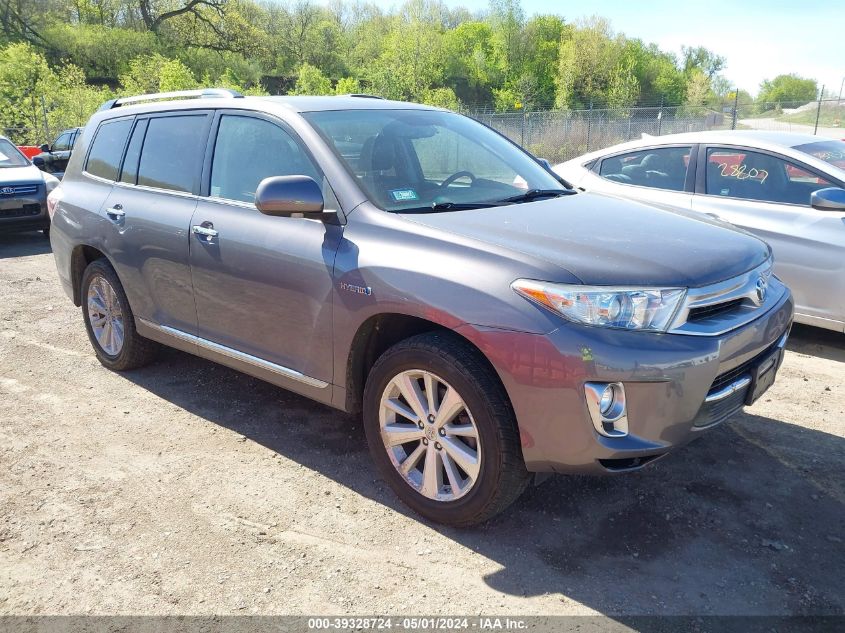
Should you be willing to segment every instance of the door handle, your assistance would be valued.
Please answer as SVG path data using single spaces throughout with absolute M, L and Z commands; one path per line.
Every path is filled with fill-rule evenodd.
M 125 217 L 125 212 L 123 209 L 121 204 L 116 204 L 111 208 L 107 209 L 106 213 L 112 221 L 119 221 Z
M 193 225 L 192 228 L 193 233 L 197 235 L 205 238 L 209 242 L 218 236 L 218 231 L 213 228 L 213 224 L 210 222 L 204 222 L 200 225 Z

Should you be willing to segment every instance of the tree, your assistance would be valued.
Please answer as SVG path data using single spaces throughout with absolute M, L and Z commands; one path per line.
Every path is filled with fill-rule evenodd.
M 130 95 L 137 94 L 146 94 L 179 90 L 195 89 L 199 86 L 192 72 L 181 61 L 167 58 L 157 53 L 149 56 L 140 56 L 132 61 L 128 71 L 121 76 L 120 80 L 123 93 Z
M 173 2 L 168 0 L 137 0 L 137 5 L 144 24 L 148 30 L 154 33 L 158 33 L 165 22 L 186 14 L 190 14 L 202 21 L 208 20 L 208 16 L 204 14 L 204 10 L 211 10 L 219 15 L 223 15 L 227 4 L 227 0 L 189 0 L 175 3 L 175 8 Z
M 699 108 L 712 101 L 714 96 L 711 87 L 711 83 L 709 78 L 702 70 L 695 68 L 689 74 L 686 93 L 686 105 Z
M 552 15 L 540 15 L 534 17 L 526 23 L 524 30 L 524 49 L 523 76 L 533 76 L 536 89 L 531 101 L 534 106 L 547 108 L 554 105 L 556 88 L 555 79 L 559 62 L 560 44 L 565 32 L 571 30 L 560 17 Z
M 579 24 L 568 38 L 562 40 L 559 56 L 556 104 L 561 107 L 584 108 L 592 103 L 600 107 L 606 103 L 608 88 L 612 74 L 619 64 L 625 39 L 615 37 L 607 20 L 595 16 Z
M 760 105 L 769 104 L 774 107 L 780 107 L 784 104 L 803 104 L 815 100 L 818 92 L 817 83 L 814 79 L 803 78 L 795 74 L 785 74 L 778 76 L 771 80 L 764 80 L 761 84 L 757 100 Z
M 519 0 L 490 0 L 490 20 L 493 31 L 493 47 L 499 69 L 504 75 L 506 79 L 512 79 L 521 71 L 522 53 L 522 33 L 525 21 L 525 16 Z
M 361 93 L 360 83 L 355 77 L 344 77 L 339 79 L 335 87 L 335 94 L 340 95 L 356 94 Z
M 309 64 L 305 63 L 300 68 L 293 94 L 298 95 L 326 95 L 333 94 L 331 83 L 329 79 L 317 68 Z
M 0 126 L 12 129 L 15 133 L 15 140 L 20 143 L 37 143 L 43 141 L 42 135 L 47 133 L 43 130 L 44 103 L 43 99 L 49 94 L 56 81 L 55 75 L 48 65 L 45 58 L 31 45 L 27 43 L 10 44 L 0 52 Z
M 689 76 L 696 69 L 702 72 L 707 78 L 712 80 L 714 76 L 725 67 L 726 61 L 724 57 L 718 55 L 702 46 L 692 47 L 682 46 L 683 72 Z

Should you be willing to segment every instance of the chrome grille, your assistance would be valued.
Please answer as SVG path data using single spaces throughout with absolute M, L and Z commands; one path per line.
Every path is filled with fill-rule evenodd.
M 744 299 L 735 299 L 725 302 L 719 303 L 693 308 L 691 308 L 687 317 L 687 322 L 697 321 L 711 318 L 731 312 L 743 304 Z
M 771 257 L 761 265 L 737 277 L 703 287 L 689 288 L 683 303 L 668 331 L 675 334 L 703 336 L 717 336 L 742 326 L 756 318 L 776 305 L 787 291 L 785 287 L 772 273 L 772 262 Z
M 717 424 L 724 421 L 741 410 L 744 405 L 747 392 L 750 387 L 745 387 L 720 400 L 703 404 L 693 421 L 694 426 L 700 428 Z
M 0 186 L 0 196 L 32 195 L 38 192 L 39 185 L 35 184 L 25 184 L 27 185 Z

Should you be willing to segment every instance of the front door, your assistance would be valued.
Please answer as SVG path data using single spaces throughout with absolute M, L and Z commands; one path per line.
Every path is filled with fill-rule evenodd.
M 336 204 L 323 176 L 294 133 L 277 120 L 259 114 L 226 112 L 217 115 L 211 163 L 207 166 L 208 197 L 201 197 L 191 223 L 191 267 L 200 338 L 325 383 L 332 382 L 332 269 L 343 227 L 309 219 L 261 215 L 253 203 L 257 186 L 265 177 L 285 175 L 307 175 L 323 183 L 327 209 Z
M 811 191 L 835 185 L 816 173 L 779 155 L 737 147 L 706 147 L 700 161 L 699 182 L 693 201 L 693 210 L 716 216 L 761 238 L 772 247 L 775 264 L 774 271 L 793 293 L 797 313 L 819 319 L 838 321 L 845 319 L 845 212 L 815 210 L 809 204 Z

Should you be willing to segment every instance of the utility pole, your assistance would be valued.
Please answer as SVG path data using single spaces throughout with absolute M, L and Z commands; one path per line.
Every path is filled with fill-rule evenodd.
M 657 118 L 658 118 L 658 128 L 657 135 L 660 136 L 662 131 L 662 124 L 663 112 L 664 98 L 665 97 L 661 96 L 660 107 Z
M 815 135 L 817 134 L 818 126 L 820 115 L 821 108 L 823 95 L 824 95 L 825 85 L 823 85 L 819 94 L 819 98 L 817 110 L 817 114 L 815 123 L 814 134 Z
M 738 99 L 738 95 L 739 89 L 735 87 L 735 97 L 732 116 L 732 122 L 731 129 L 734 130 L 736 129 L 737 119 Z

